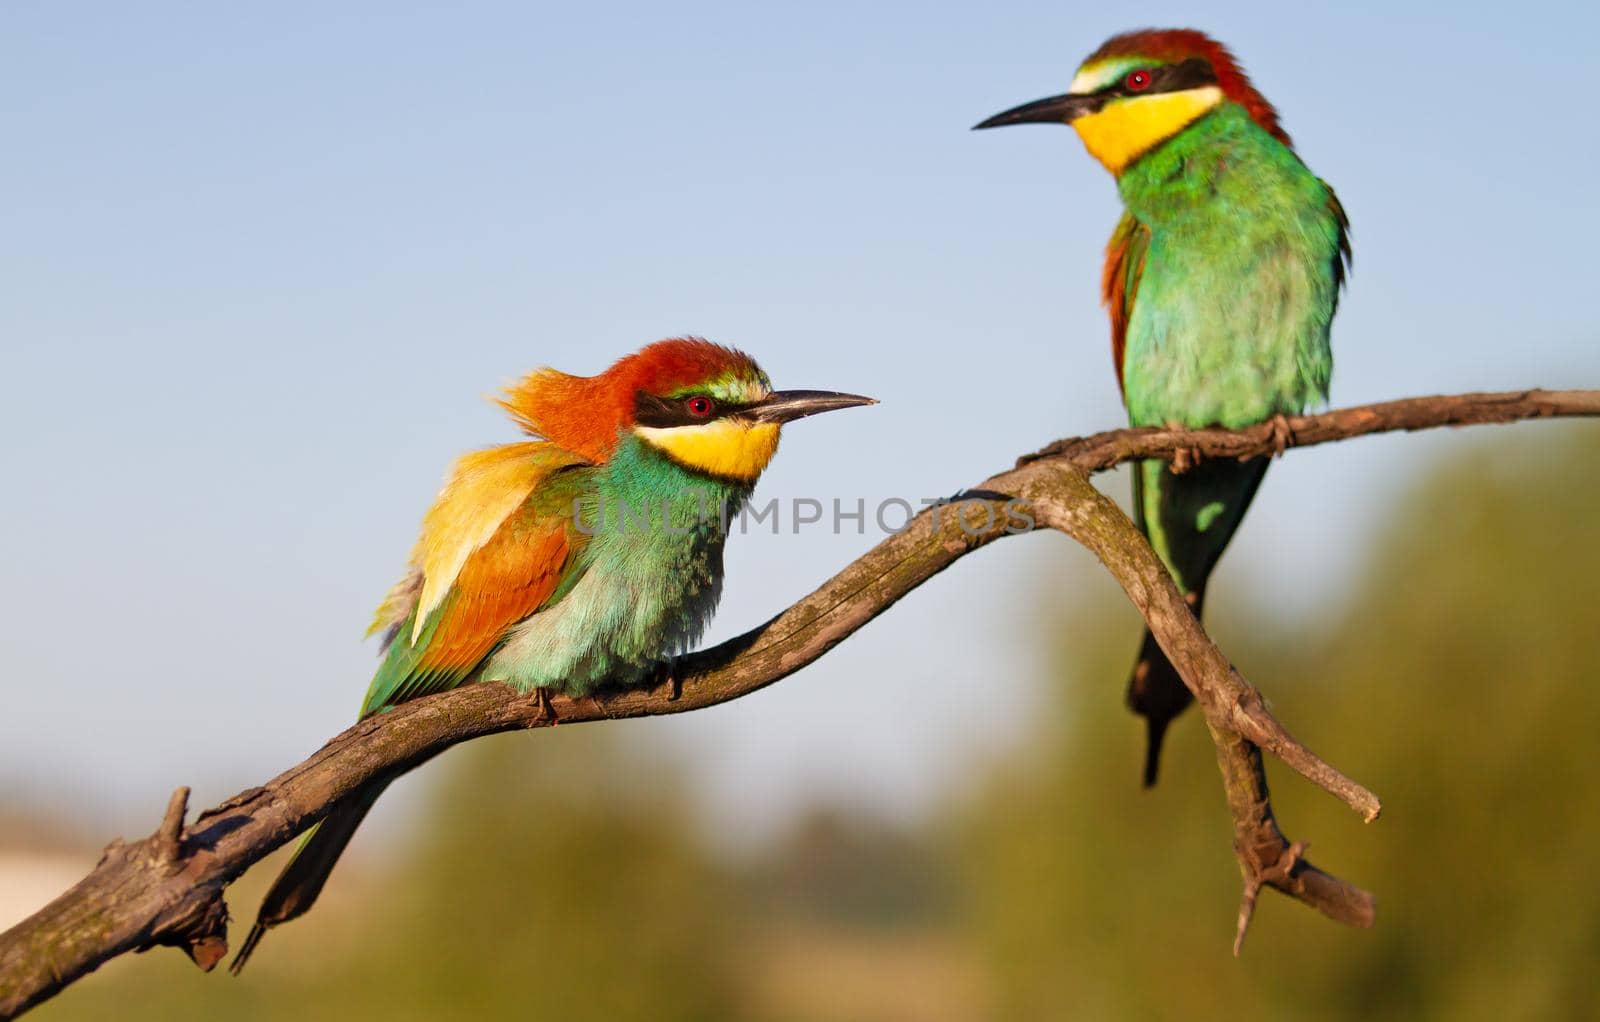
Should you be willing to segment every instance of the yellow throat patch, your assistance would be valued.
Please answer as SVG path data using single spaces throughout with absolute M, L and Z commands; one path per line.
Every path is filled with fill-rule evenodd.
M 749 423 L 733 418 L 721 418 L 703 424 L 669 427 L 636 427 L 638 435 L 683 466 L 712 476 L 752 483 L 759 477 L 774 455 L 779 443 L 780 425 L 767 422 Z
M 1071 122 L 1090 154 L 1114 174 L 1118 174 L 1137 157 L 1215 107 L 1222 99 L 1222 91 L 1214 85 L 1194 89 L 1130 97 L 1111 101 L 1098 112 L 1078 117 Z

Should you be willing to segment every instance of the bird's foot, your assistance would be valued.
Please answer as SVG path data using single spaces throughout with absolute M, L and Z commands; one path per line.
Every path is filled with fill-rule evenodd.
M 677 671 L 677 657 L 668 657 L 656 666 L 651 685 L 652 689 L 666 683 L 669 687 L 667 697 L 668 701 L 676 701 L 682 696 L 682 682 Z
M 529 696 L 530 700 L 535 704 L 536 714 L 532 726 L 548 725 L 553 726 L 557 725 L 559 721 L 554 711 L 549 690 L 542 685 L 533 689 Z
M 1273 457 L 1281 457 L 1288 447 L 1292 446 L 1295 440 L 1294 434 L 1287 417 L 1281 412 L 1267 420 L 1269 429 L 1269 437 L 1272 443 Z
M 1181 475 L 1197 466 L 1203 458 L 1202 452 L 1196 447 L 1180 448 L 1174 452 L 1170 465 L 1171 472 L 1175 475 Z
M 1203 454 L 1198 447 L 1191 446 L 1178 448 L 1173 454 L 1170 464 L 1170 469 L 1173 474 L 1178 475 L 1183 474 L 1198 465 L 1203 458 Z M 1168 420 L 1166 427 L 1170 430 L 1181 431 L 1188 430 L 1186 426 L 1179 422 Z

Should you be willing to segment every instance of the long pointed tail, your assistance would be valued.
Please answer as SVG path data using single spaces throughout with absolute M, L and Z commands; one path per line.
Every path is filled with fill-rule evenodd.
M 229 967 L 235 976 L 240 973 L 268 929 L 297 918 L 311 908 L 341 855 L 359 826 L 387 785 L 382 783 L 359 793 L 335 809 L 301 839 L 300 845 L 264 897 L 256 921 Z
M 1267 457 L 1238 462 L 1231 459 L 1207 460 L 1178 475 L 1161 461 L 1140 462 L 1135 471 L 1135 510 L 1138 523 L 1199 615 L 1207 580 L 1254 496 L 1269 465 Z M 1133 711 L 1147 719 L 1147 746 L 1142 781 L 1147 788 L 1157 781 L 1161 748 L 1168 725 L 1192 703 L 1192 696 L 1177 671 L 1147 629 L 1127 687 L 1127 703 Z
M 1174 666 L 1161 649 L 1152 634 L 1146 629 L 1139 655 L 1129 680 L 1126 697 L 1129 708 L 1135 713 L 1146 718 L 1147 746 L 1142 778 L 1145 788 L 1153 787 L 1158 779 L 1160 756 L 1165 734 L 1171 721 L 1186 709 L 1194 699 Z

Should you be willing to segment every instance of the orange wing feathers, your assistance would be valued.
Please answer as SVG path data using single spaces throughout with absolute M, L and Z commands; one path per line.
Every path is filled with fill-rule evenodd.
M 1111 322 L 1112 353 L 1119 389 L 1122 388 L 1127 329 L 1143 268 L 1149 237 L 1149 229 L 1130 214 L 1125 213 L 1115 229 L 1108 243 L 1102 277 L 1102 299 L 1107 308 Z
M 486 546 L 542 480 L 559 467 L 583 462 L 582 458 L 547 443 L 527 442 L 494 447 L 466 454 L 458 460 L 444 489 L 424 518 L 421 537 L 413 554 L 413 566 L 421 570 L 423 580 L 419 597 L 419 610 L 410 636 L 414 642 L 430 614 L 441 605 L 472 553 Z
M 590 464 L 581 456 L 547 442 L 524 442 L 473 452 L 459 459 L 438 499 L 424 518 L 422 534 L 413 553 L 411 572 L 387 594 L 371 630 L 388 630 L 384 658 L 364 702 L 364 713 L 459 683 L 496 644 L 508 628 L 536 611 L 559 585 L 573 548 L 570 511 L 540 500 L 535 491 L 561 469 Z
M 539 516 L 526 506 L 504 524 L 489 542 L 470 555 L 456 577 L 451 595 L 443 602 L 437 624 L 419 663 L 426 671 L 462 674 L 471 670 L 494 646 L 510 626 L 532 614 L 548 598 L 560 582 L 569 551 L 566 523 Z

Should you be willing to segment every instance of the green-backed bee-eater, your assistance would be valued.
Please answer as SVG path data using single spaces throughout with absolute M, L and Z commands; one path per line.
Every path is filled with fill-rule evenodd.
M 424 522 L 406 574 L 381 603 L 368 634 L 382 635 L 382 660 L 361 707 L 362 719 L 421 696 L 476 682 L 504 682 L 544 700 L 549 692 L 580 696 L 602 685 L 638 685 L 655 679 L 668 658 L 697 641 L 720 596 L 726 519 L 739 509 L 777 450 L 782 423 L 822 412 L 874 403 L 870 398 L 824 391 L 772 391 L 767 376 L 749 356 L 699 338 L 678 338 L 652 344 L 591 378 L 540 369 L 505 391 L 500 403 L 534 440 L 478 450 L 459 459 Z M 266 930 L 308 911 L 352 835 L 388 782 L 382 782 L 339 805 L 309 833 L 266 895 L 257 920 L 232 966 L 239 971 Z
M 1326 401 L 1331 370 L 1330 329 L 1349 259 L 1348 221 L 1332 189 L 1299 160 L 1273 106 L 1256 90 L 1226 47 L 1195 30 L 1144 30 L 1112 37 L 1082 63 L 1067 93 L 1018 106 L 980 123 L 978 129 L 1025 123 L 1070 123 L 1090 153 L 1114 175 L 1125 209 L 1107 247 L 1101 290 L 1110 315 L 1113 359 L 1131 425 L 1236 428 L 1300 412 Z M 1268 460 L 1209 460 L 1180 473 L 1159 460 L 1136 465 L 1133 506 L 1139 524 L 1199 614 L 1208 578 L 1262 480 Z M 1147 630 L 1129 685 L 1128 704 L 1148 721 L 1144 783 L 1154 784 L 1165 728 L 1192 700 L 1176 671 Z

